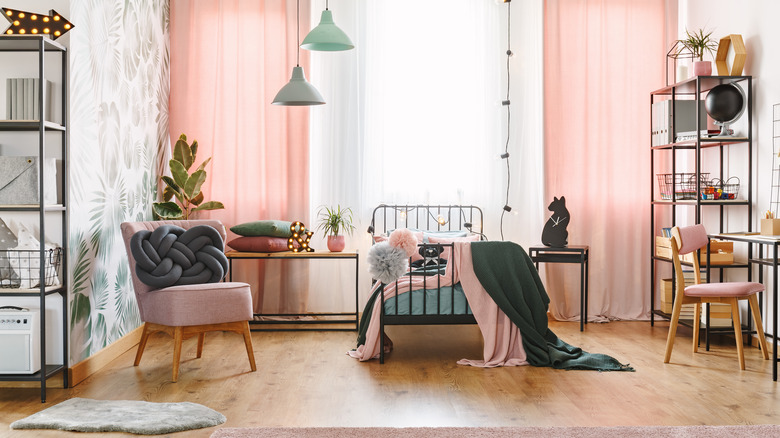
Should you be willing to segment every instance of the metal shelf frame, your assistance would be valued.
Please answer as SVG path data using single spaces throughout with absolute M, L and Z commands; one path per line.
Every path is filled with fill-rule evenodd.
M 60 212 L 61 222 L 63 255 L 60 269 L 61 286 L 53 287 L 45 286 L 45 269 L 40 269 L 40 286 L 38 290 L 26 290 L 0 289 L 0 297 L 39 297 L 40 343 L 41 370 L 34 374 L 8 374 L 0 375 L 0 381 L 40 381 L 41 403 L 46 401 L 46 380 L 61 372 L 65 389 L 69 386 L 68 375 L 68 360 L 69 356 L 68 341 L 68 286 L 67 282 L 68 262 L 67 208 L 68 198 L 67 158 L 68 142 L 67 130 L 68 118 L 68 52 L 65 47 L 43 35 L 0 35 L 0 54 L 11 53 L 36 53 L 37 57 L 39 86 L 39 107 L 43 115 L 46 102 L 42 91 L 44 86 L 46 58 L 47 54 L 60 54 L 61 108 L 61 123 L 46 121 L 43 116 L 38 120 L 0 120 L 0 132 L 23 131 L 38 134 L 39 179 L 39 205 L 0 206 L 0 211 L 17 211 L 38 212 L 41 242 L 46 238 L 45 217 L 48 212 Z M 47 132 L 59 132 L 62 169 L 59 181 L 62 187 L 62 204 L 54 206 L 44 205 L 44 178 L 52 176 L 41 171 L 46 149 Z M 46 302 L 49 295 L 59 295 L 62 302 L 62 346 L 63 360 L 61 364 L 48 364 L 46 356 Z M 41 245 L 40 254 L 40 266 L 45 266 L 45 250 Z

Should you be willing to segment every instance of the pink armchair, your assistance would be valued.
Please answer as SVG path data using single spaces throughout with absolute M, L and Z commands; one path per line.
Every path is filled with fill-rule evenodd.
M 247 283 L 225 282 L 174 286 L 156 289 L 141 282 L 136 275 L 136 263 L 130 248 L 130 240 L 137 231 L 155 229 L 162 225 L 175 225 L 185 229 L 200 225 L 210 225 L 219 231 L 224 243 L 226 231 L 222 223 L 216 220 L 191 220 L 187 221 L 168 221 L 126 222 L 121 224 L 121 230 L 128 256 L 135 294 L 141 319 L 144 323 L 142 336 L 133 365 L 138 367 L 150 333 L 165 332 L 174 337 L 173 374 L 173 383 L 178 379 L 182 340 L 193 335 L 198 335 L 197 358 L 201 358 L 206 331 L 230 331 L 242 334 L 252 371 L 256 371 L 256 366 L 248 322 L 252 317 L 252 303 L 250 287 Z

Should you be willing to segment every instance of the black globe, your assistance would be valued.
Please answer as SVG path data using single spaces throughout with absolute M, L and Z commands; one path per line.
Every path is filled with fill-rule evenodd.
M 744 98 L 741 92 L 735 86 L 728 84 L 721 84 L 710 90 L 705 99 L 705 108 L 710 117 L 719 122 L 727 122 L 732 121 L 739 116 L 744 104 Z

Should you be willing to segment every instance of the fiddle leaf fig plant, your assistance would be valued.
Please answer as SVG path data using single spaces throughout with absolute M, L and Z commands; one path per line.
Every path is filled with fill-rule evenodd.
M 217 201 L 210 201 L 204 202 L 204 196 L 201 187 L 207 176 L 205 166 L 210 162 L 211 157 L 207 158 L 191 175 L 189 171 L 195 161 L 198 147 L 197 140 L 193 140 L 192 145 L 188 144 L 186 135 L 182 134 L 175 144 L 172 158 L 169 162 L 171 176 L 162 176 L 161 180 L 165 182 L 166 186 L 163 192 L 163 202 L 153 202 L 153 211 L 155 219 L 178 220 L 187 220 L 197 211 L 223 209 L 224 205 Z M 174 197 L 176 202 L 171 201 Z

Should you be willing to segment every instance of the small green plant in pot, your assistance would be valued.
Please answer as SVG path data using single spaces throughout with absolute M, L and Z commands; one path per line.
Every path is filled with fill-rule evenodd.
M 204 202 L 204 195 L 200 188 L 206 179 L 205 166 L 210 162 L 211 156 L 207 159 L 190 175 L 189 171 L 195 160 L 198 147 L 197 139 L 193 141 L 191 145 L 187 143 L 186 135 L 182 134 L 175 145 L 173 156 L 169 163 L 172 176 L 162 176 L 161 178 L 166 184 L 163 194 L 163 202 L 153 202 L 153 212 L 155 219 L 176 220 L 186 220 L 199 211 L 223 209 L 224 205 L 217 201 L 210 201 Z M 173 197 L 178 202 L 172 202 Z
M 710 61 L 703 61 L 704 53 L 714 54 L 718 46 L 718 42 L 711 38 L 712 31 L 705 34 L 704 30 L 700 29 L 692 33 L 686 29 L 686 38 L 678 41 L 685 46 L 698 61 L 694 61 L 694 74 L 697 76 L 707 76 L 712 74 L 712 66 Z
M 324 206 L 319 209 L 318 214 L 318 224 L 317 229 L 323 232 L 328 237 L 327 242 L 328 249 L 332 252 L 341 252 L 345 247 L 345 237 L 343 233 L 347 233 L 351 235 L 355 227 L 353 224 L 353 213 L 350 207 L 342 208 L 338 205 L 335 207 L 330 207 Z

